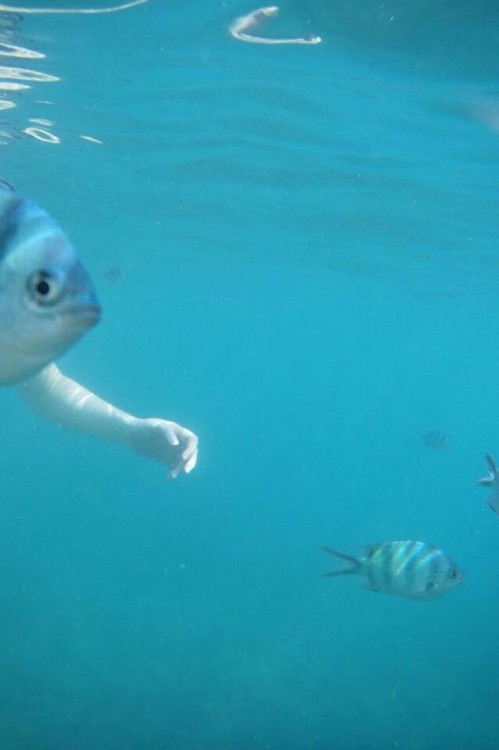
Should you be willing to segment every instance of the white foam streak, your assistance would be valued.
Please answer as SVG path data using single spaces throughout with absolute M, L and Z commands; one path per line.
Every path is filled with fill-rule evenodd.
M 25 14 L 59 14 L 70 15 L 79 14 L 84 15 L 110 13 L 126 10 L 149 2 L 149 0 L 134 0 L 120 5 L 103 8 L 81 9 L 83 8 L 70 8 L 66 9 L 60 8 L 28 8 L 4 5 L 0 5 L 0 12 L 9 12 Z

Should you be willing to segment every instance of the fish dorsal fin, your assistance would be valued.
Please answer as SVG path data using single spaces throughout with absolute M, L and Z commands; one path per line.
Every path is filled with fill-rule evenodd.
M 491 455 L 487 453 L 486 456 L 486 460 L 489 470 L 494 477 L 497 473 L 497 467 L 494 460 Z
M 365 550 L 365 554 L 367 559 L 371 558 L 383 544 L 382 542 L 377 542 L 379 543 L 373 543 L 366 545 Z

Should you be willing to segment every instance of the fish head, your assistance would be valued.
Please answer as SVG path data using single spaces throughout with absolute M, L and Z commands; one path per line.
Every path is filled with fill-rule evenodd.
M 422 598 L 431 599 L 439 597 L 447 593 L 464 580 L 465 575 L 450 559 L 443 557 L 439 566 L 435 569 L 434 573 L 426 585 L 424 595 Z
M 100 319 L 100 309 L 92 284 L 72 245 L 57 223 L 46 212 L 30 201 L 22 199 L 14 194 L 1 191 L 0 196 L 0 384 L 12 383 L 29 376 L 42 368 L 74 343 Z
M 452 564 L 452 565 L 449 569 L 447 576 L 448 584 L 448 588 L 452 588 L 460 583 L 464 580 L 465 576 L 464 574 L 456 565 Z

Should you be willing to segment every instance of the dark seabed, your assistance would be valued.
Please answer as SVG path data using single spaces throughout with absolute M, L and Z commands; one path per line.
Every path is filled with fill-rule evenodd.
M 0 639 L 0 748 L 8 750 L 498 750 L 499 519 L 486 507 L 487 492 L 473 483 L 486 473 L 485 452 L 499 457 L 499 285 L 498 178 L 499 159 L 498 6 L 490 1 L 289 0 L 253 33 L 281 37 L 319 34 L 322 45 L 271 45 L 241 43 L 227 33 L 230 21 L 255 9 L 239 0 L 151 1 L 122 12 L 74 15 L 30 14 L 43 1 L 25 0 L 23 13 L 0 12 L 0 174 L 49 210 L 68 231 L 98 287 L 104 322 L 61 360 L 62 370 L 133 414 L 171 418 L 200 433 L 200 463 L 192 475 L 167 484 L 164 468 L 110 445 L 65 432 L 35 417 L 12 389 L 3 389 L 0 449 L 3 456 Z M 370 592 L 355 577 L 323 578 L 331 563 L 319 545 L 348 551 L 389 539 L 422 539 L 443 548 L 467 575 L 463 584 L 440 600 L 422 604 Z M 434 429 L 446 437 L 449 450 L 429 450 L 417 434 Z M 105 8 L 104 0 L 74 0 L 82 8 Z M 14 58 L 8 44 L 32 52 Z

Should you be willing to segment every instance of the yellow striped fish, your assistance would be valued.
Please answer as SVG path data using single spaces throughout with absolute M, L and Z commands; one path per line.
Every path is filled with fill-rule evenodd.
M 351 574 L 364 575 L 368 588 L 376 591 L 416 600 L 429 600 L 437 598 L 448 592 L 464 579 L 464 575 L 449 557 L 440 549 L 424 542 L 411 540 L 385 542 L 367 547 L 365 555 L 359 558 L 324 546 L 325 551 L 350 563 L 349 567 L 331 571 L 326 576 L 335 576 Z

